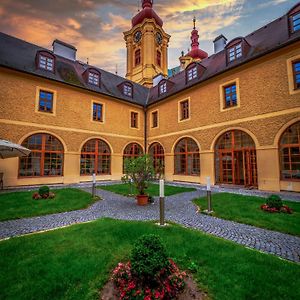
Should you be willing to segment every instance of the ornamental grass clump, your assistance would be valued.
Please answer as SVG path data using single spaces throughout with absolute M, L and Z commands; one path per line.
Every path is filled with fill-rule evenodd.
M 131 254 L 131 260 L 125 264 L 121 263 L 114 269 L 112 279 L 119 294 L 119 299 L 134 300 L 132 299 L 143 300 L 148 300 L 155 299 L 168 300 L 175 299 L 184 290 L 185 284 L 184 280 L 186 275 L 185 273 L 180 271 L 174 262 L 168 258 L 166 250 L 159 237 L 155 235 L 145 235 L 136 241 Z

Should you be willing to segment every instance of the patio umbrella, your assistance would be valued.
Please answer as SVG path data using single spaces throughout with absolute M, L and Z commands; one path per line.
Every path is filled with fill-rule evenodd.
M 29 155 L 31 151 L 28 149 L 18 144 L 15 144 L 9 141 L 3 140 L 0 139 L 0 158 L 5 159 L 5 158 L 18 157 L 25 157 Z

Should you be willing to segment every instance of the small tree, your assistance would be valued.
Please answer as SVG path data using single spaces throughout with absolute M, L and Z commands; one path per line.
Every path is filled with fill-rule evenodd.
M 154 175 L 155 173 L 153 165 L 153 161 L 150 156 L 146 155 L 141 156 L 136 158 L 133 158 L 125 159 L 125 165 L 124 167 L 125 175 L 122 179 L 122 181 L 126 182 L 130 182 L 132 179 L 132 181 L 139 193 L 139 195 L 145 195 L 145 192 L 148 187 L 150 182 L 154 179 Z

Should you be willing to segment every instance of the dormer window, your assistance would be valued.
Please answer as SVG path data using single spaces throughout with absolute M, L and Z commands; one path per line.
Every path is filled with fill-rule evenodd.
M 100 75 L 97 73 L 89 71 L 88 78 L 88 83 L 94 85 L 99 86 L 100 79 Z
M 300 6 L 298 2 L 291 10 L 290 10 L 288 14 L 289 20 L 289 25 L 290 33 L 292 34 L 296 32 L 300 32 Z
M 229 53 L 228 51 L 229 62 L 231 62 L 242 57 L 242 43 L 240 43 L 236 45 L 228 49 Z
M 292 32 L 295 32 L 300 30 L 300 12 L 296 13 L 295 15 L 291 16 L 291 26 Z
M 166 93 L 167 91 L 167 82 L 162 82 L 159 86 L 159 93 L 160 95 Z
M 51 54 L 45 51 L 46 52 L 39 52 L 37 56 L 37 67 L 40 69 L 52 72 L 54 72 L 54 56 Z
M 187 72 L 187 81 L 190 81 L 196 78 L 197 78 L 198 73 L 197 71 L 197 67 L 195 64 L 195 66 L 188 69 Z
M 133 95 L 133 90 L 132 85 L 128 84 L 124 84 L 123 87 L 123 93 L 125 96 L 132 97 Z

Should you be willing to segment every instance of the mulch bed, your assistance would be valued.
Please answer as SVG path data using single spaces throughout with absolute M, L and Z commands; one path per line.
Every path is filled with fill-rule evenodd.
M 189 274 L 185 280 L 186 286 L 184 291 L 175 299 L 173 300 L 207 300 L 209 299 L 207 293 L 206 293 L 202 291 L 198 288 L 196 283 Z M 114 287 L 114 283 L 110 280 L 103 288 L 101 292 L 100 293 L 100 300 L 118 300 L 119 298 L 116 291 Z

